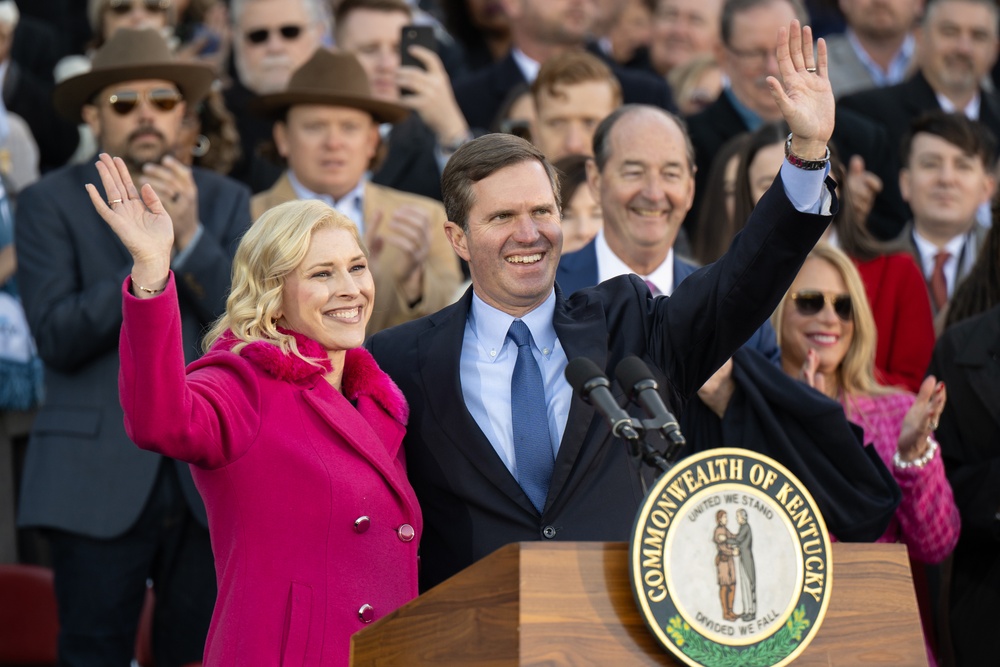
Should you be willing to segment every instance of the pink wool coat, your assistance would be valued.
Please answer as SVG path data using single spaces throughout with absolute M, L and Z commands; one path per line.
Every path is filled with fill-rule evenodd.
M 194 480 L 206 504 L 218 581 L 218 597 L 205 649 L 205 666 L 347 665 L 350 635 L 417 595 L 417 548 L 423 527 L 417 500 L 407 480 L 401 444 L 409 409 L 399 390 L 363 348 L 347 351 L 341 394 L 322 378 L 325 371 L 283 352 L 275 345 L 257 341 L 234 355 L 232 338 L 220 340 L 185 372 L 176 288 L 172 274 L 164 294 L 143 300 L 132 297 L 128 278 L 123 289 L 120 389 L 127 433 L 138 446 L 191 463 Z M 326 359 L 325 351 L 315 342 L 297 335 L 298 350 L 305 356 Z

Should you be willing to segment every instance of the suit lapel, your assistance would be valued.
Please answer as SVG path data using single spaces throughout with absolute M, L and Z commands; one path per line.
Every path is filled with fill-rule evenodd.
M 956 364 L 968 368 L 969 384 L 977 398 L 983 404 L 1000 429 L 1000 364 L 1000 318 L 987 316 L 979 321 L 962 353 L 956 357 Z
M 557 300 L 553 323 L 558 337 L 568 360 L 584 357 L 590 359 L 601 369 L 607 368 L 608 348 L 605 341 L 608 335 L 605 315 L 599 303 L 592 301 L 570 312 L 568 302 L 563 298 L 561 290 L 557 286 Z M 590 433 L 600 422 L 595 423 L 597 411 L 574 393 L 565 429 L 556 460 L 550 487 L 548 505 L 552 504 L 569 484 L 570 476 L 574 470 L 587 470 L 586 460 L 593 456 L 593 452 L 582 452 L 584 443 L 592 440 Z M 621 391 L 615 383 L 616 397 L 620 400 Z
M 592 239 L 587 245 L 575 252 L 562 255 L 557 268 L 556 281 L 566 294 L 571 294 L 580 289 L 596 285 L 598 281 L 598 270 L 596 252 L 596 239 Z

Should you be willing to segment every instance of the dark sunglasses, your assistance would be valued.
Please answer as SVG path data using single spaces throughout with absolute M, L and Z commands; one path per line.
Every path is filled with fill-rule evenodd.
M 135 0 L 111 0 L 108 6 L 108 10 L 119 15 L 124 15 L 132 11 L 134 5 L 139 3 Z M 142 3 L 147 11 L 153 13 L 159 13 L 167 11 L 171 5 L 170 0 L 142 0 L 141 5 Z
M 282 38 L 287 41 L 292 41 L 297 39 L 303 31 L 303 26 L 290 24 L 279 27 L 273 30 L 281 35 Z M 251 43 L 257 45 L 267 42 L 272 31 L 269 27 L 246 32 L 245 37 Z
M 142 93 L 131 91 L 121 91 L 111 95 L 108 99 L 109 104 L 114 112 L 123 116 L 127 115 L 137 108 L 140 99 L 144 99 L 154 108 L 160 111 L 167 112 L 171 111 L 183 101 L 183 97 L 178 91 L 167 89 L 155 89 Z
M 845 322 L 852 319 L 853 310 L 851 296 L 846 294 L 830 296 L 818 291 L 805 290 L 790 294 L 790 297 L 795 304 L 799 314 L 803 316 L 813 316 L 817 314 L 823 309 L 825 304 L 829 303 L 838 317 Z

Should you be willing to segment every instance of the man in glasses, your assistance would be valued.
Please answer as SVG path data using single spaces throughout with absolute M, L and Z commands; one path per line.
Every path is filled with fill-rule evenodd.
M 229 4 L 233 45 L 233 65 L 238 76 L 224 92 L 226 106 L 235 116 L 242 146 L 241 158 L 229 174 L 249 185 L 255 193 L 272 186 L 282 172 L 280 164 L 261 155 L 260 146 L 271 139 L 271 123 L 246 111 L 255 96 L 277 92 L 285 89 L 293 72 L 306 62 L 317 48 L 329 43 L 329 9 L 325 0 L 234 0 Z
M 126 437 L 118 395 L 118 331 L 121 325 L 121 286 L 132 262 L 127 252 L 91 207 L 83 186 L 99 178 L 92 160 L 53 172 L 20 194 L 16 230 L 19 284 L 28 320 L 46 367 L 47 400 L 39 412 L 30 438 L 20 502 L 19 525 L 43 528 L 50 541 L 60 619 L 59 662 L 64 665 L 128 665 L 134 653 L 136 630 L 149 578 L 156 594 L 153 649 L 157 665 L 180 665 L 201 660 L 216 589 L 204 508 L 186 465 L 138 449 Z M 136 183 L 152 183 L 175 223 L 175 245 L 171 268 L 177 273 L 183 333 L 188 361 L 198 357 L 201 333 L 222 313 L 230 278 L 232 252 L 249 223 L 249 192 L 242 186 L 211 172 L 186 168 L 173 156 L 187 104 L 197 104 L 210 89 L 214 74 L 207 66 L 176 62 L 158 31 L 121 29 L 95 54 L 91 71 L 64 81 L 56 88 L 54 102 L 61 114 L 90 126 L 101 150 L 124 158 Z

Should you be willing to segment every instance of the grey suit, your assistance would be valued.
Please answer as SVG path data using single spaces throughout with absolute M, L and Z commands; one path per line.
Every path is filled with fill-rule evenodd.
M 861 61 L 846 35 L 842 33 L 826 37 L 829 79 L 834 93 L 837 98 L 851 93 L 876 87 L 876 82 L 872 79 L 871 74 Z

